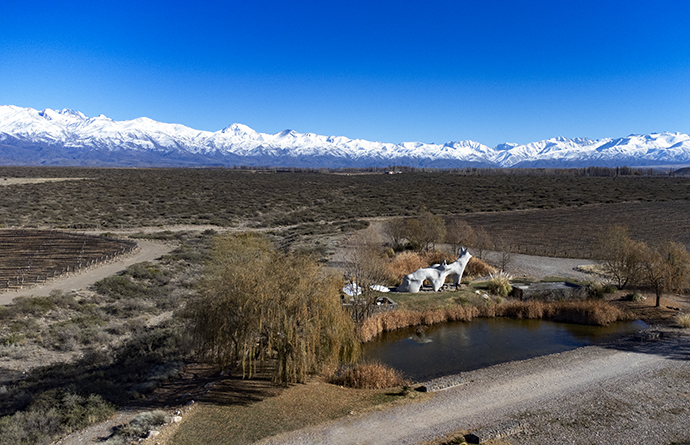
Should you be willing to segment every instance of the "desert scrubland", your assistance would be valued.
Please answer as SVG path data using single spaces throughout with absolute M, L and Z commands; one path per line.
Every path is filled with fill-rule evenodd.
M 431 413 L 446 409 L 468 396 L 459 387 L 440 397 L 409 391 L 413 382 L 391 389 L 345 389 L 311 376 L 305 383 L 286 387 L 270 384 L 271 368 L 260 369 L 252 380 L 242 380 L 241 373 L 220 374 L 218 368 L 204 360 L 191 334 L 186 304 L 195 298 L 218 236 L 250 231 L 263 234 L 281 255 L 309 254 L 318 263 L 339 267 L 347 259 L 348 238 L 372 226 L 378 234 L 382 249 L 392 244 L 384 226 L 394 218 L 440 217 L 447 228 L 459 220 L 486 235 L 488 242 L 479 247 L 490 252 L 503 249 L 514 256 L 502 258 L 517 267 L 520 261 L 530 261 L 517 255 L 595 260 L 594 246 L 597 236 L 614 224 L 626 225 L 630 238 L 652 245 L 668 239 L 690 248 L 690 178 L 642 176 L 587 177 L 556 170 L 539 174 L 497 174 L 496 172 L 406 172 L 398 175 L 229 169 L 89 169 L 0 167 L 0 224 L 5 230 L 61 230 L 75 235 L 163 244 L 169 253 L 144 263 L 133 263 L 117 274 L 99 278 L 91 285 L 68 290 L 63 288 L 38 297 L 24 294 L 11 304 L 0 307 L 0 443 L 45 443 L 111 418 L 123 406 L 130 415 L 118 418 L 90 437 L 112 435 L 110 428 L 138 418 L 109 439 L 123 441 L 181 411 L 182 421 L 163 429 L 157 440 L 165 443 L 246 443 L 346 416 L 367 423 L 367 412 L 396 409 L 396 418 L 407 419 L 406 409 L 428 405 Z M 675 309 L 690 310 L 686 292 L 667 292 L 655 309 L 653 289 L 643 286 L 597 292 L 597 303 L 609 304 L 626 317 L 641 318 L 660 327 L 677 349 L 664 345 L 650 346 L 633 357 L 655 357 L 644 361 L 641 375 L 628 375 L 641 390 L 618 402 L 595 398 L 592 391 L 603 387 L 611 395 L 626 379 L 618 372 L 592 377 L 591 386 L 571 385 L 562 390 L 583 402 L 571 404 L 550 433 L 549 422 L 557 422 L 524 398 L 510 406 L 469 413 L 468 422 L 443 417 L 443 426 L 428 422 L 406 435 L 407 444 L 425 440 L 457 440 L 469 428 L 519 418 L 529 426 L 508 443 L 605 443 L 605 437 L 583 433 L 590 428 L 621 427 L 615 418 L 637 419 L 629 430 L 664 443 L 690 439 L 678 432 L 676 421 L 689 412 L 679 401 L 687 394 L 687 352 Z M 466 282 L 464 290 L 402 298 L 402 310 L 450 311 L 449 304 L 481 316 L 527 316 L 530 308 L 509 307 L 510 297 L 492 295 L 493 310 L 474 295 L 486 285 Z M 508 386 L 512 375 L 530 381 L 536 368 L 547 370 L 539 381 L 551 382 L 566 363 L 583 364 L 591 357 L 622 371 L 625 348 L 612 348 L 615 353 L 592 347 L 562 356 L 532 360 L 522 369 L 518 363 L 477 372 L 477 382 L 488 382 L 493 377 Z M 317 430 L 288 439 L 315 443 L 332 433 Z M 383 431 L 373 443 L 392 443 L 403 439 Z M 541 404 L 557 399 L 547 387 L 539 395 Z M 586 370 L 571 377 L 582 385 L 589 385 Z M 389 246 L 387 262 L 404 252 Z M 435 317 L 431 311 L 414 323 L 431 323 Z M 640 393 L 645 393 L 644 410 L 634 405 Z M 15 258 L 3 267 L 26 266 Z M 628 301 L 635 291 L 647 300 Z M 441 250 L 452 248 L 441 240 L 435 248 Z M 592 417 L 584 415 L 588 405 L 594 406 Z M 48 289 L 59 277 L 40 284 Z

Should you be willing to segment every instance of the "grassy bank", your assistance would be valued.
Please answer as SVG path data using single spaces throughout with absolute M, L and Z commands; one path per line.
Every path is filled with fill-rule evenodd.
M 369 341 L 381 333 L 407 327 L 457 321 L 469 322 L 476 318 L 485 318 L 504 317 L 520 319 L 544 319 L 562 322 L 595 325 L 606 325 L 612 322 L 630 320 L 634 318 L 632 314 L 618 307 L 604 301 L 593 300 L 567 302 L 511 301 L 499 304 L 493 303 L 476 306 L 449 306 L 440 308 L 419 310 L 403 310 L 379 314 L 366 320 L 360 329 L 360 339 L 364 342 Z
M 242 445 L 284 432 L 291 431 L 343 417 L 368 411 L 381 405 L 426 399 L 429 395 L 392 389 L 369 390 L 345 388 L 316 380 L 284 389 L 269 385 L 267 380 L 229 380 L 216 387 L 208 399 L 198 405 L 174 431 L 163 431 L 164 437 L 157 437 L 154 441 L 168 445 L 207 444 Z

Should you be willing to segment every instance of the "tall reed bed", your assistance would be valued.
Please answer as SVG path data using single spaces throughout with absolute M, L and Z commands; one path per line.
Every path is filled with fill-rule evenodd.
M 363 362 L 349 366 L 345 366 L 332 375 L 328 380 L 331 383 L 352 388 L 369 389 L 376 389 L 389 388 L 408 384 L 400 371 L 378 362 Z
M 603 326 L 616 321 L 631 320 L 633 315 L 604 301 L 585 300 L 581 301 L 565 302 L 517 301 L 500 304 L 492 304 L 485 306 L 458 306 L 422 311 L 395 311 L 379 314 L 366 320 L 359 329 L 360 338 L 362 342 L 368 342 L 382 332 L 413 326 L 456 321 L 470 322 L 475 318 L 489 318 L 502 317 L 518 319 L 543 319 L 562 322 Z
M 436 252 L 420 252 L 407 251 L 397 254 L 386 266 L 387 270 L 393 282 L 400 283 L 404 277 L 420 268 L 428 267 L 433 264 L 441 264 L 444 260 L 450 263 L 456 260 L 458 257 L 447 252 L 434 251 Z M 477 258 L 472 257 L 466 266 L 464 276 L 485 276 L 496 271 L 496 269 Z

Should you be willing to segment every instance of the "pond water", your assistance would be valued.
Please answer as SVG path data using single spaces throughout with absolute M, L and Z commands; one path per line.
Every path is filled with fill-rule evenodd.
M 575 349 L 582 346 L 605 343 L 634 333 L 648 326 L 642 321 L 613 323 L 605 327 L 561 323 L 539 320 L 518 320 L 502 318 L 478 319 L 471 322 L 460 322 L 444 323 L 428 326 L 407 328 L 381 334 L 377 339 L 364 345 L 363 355 L 365 360 L 377 360 L 402 371 L 406 377 L 419 382 L 446 375 L 473 370 L 505 362 L 530 358 Z

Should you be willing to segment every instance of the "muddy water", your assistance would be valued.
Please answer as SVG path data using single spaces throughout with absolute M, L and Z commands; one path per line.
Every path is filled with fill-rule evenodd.
M 476 320 L 469 323 L 460 322 L 446 323 L 419 328 L 409 328 L 381 334 L 377 339 L 364 345 L 364 359 L 377 360 L 400 370 L 413 381 L 422 381 L 446 375 L 473 370 L 509 361 L 525 359 L 574 349 L 582 346 L 606 343 L 645 328 L 646 324 L 640 321 L 615 323 L 605 327 L 560 323 L 538 320 L 519 320 L 497 318 Z

